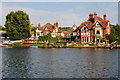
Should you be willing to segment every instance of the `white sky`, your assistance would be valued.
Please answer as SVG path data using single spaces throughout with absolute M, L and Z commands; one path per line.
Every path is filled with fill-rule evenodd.
M 36 24 L 39 23 L 39 19 L 35 18 L 39 16 L 40 18 L 41 16 L 37 14 L 36 14 L 37 12 L 39 13 L 41 13 L 41 11 L 47 15 L 48 14 L 53 14 L 49 11 L 48 13 L 48 11 L 44 11 L 40 10 L 38 11 L 34 9 L 30 9 L 28 6 L 27 8 L 22 6 L 14 6 L 4 5 L 2 6 L 2 3 L 0 3 L 0 19 L 1 17 L 0 21 L 0 25 L 4 26 L 2 25 L 4 25 L 3 22 L 5 22 L 5 18 L 4 20 L 6 14 L 8 14 L 7 12 L 11 11 L 11 10 L 15 11 L 19 8 L 23 10 L 28 11 L 28 15 L 29 13 L 31 17 L 31 21 L 34 25 L 38 25 Z M 65 26 L 69 25 L 67 26 L 72 26 L 72 25 L 75 21 L 77 25 L 78 25 L 89 17 L 88 16 L 89 13 L 84 14 L 84 16 L 81 16 L 73 13 L 69 13 L 69 10 L 67 13 L 67 11 L 63 13 L 59 12 L 59 14 L 57 11 L 57 14 L 61 15 L 60 17 L 62 16 L 64 20 L 60 21 L 60 26 Z M 0 0 L 3 2 L 117 2 L 120 0 Z M 116 16 L 114 17 L 119 17 L 114 15 L 119 15 L 117 14 L 118 12 L 113 9 L 113 12 L 110 11 L 108 6 L 108 11 L 107 15 L 108 13 L 108 18 L 112 20 L 109 20 L 114 23 L 112 24 L 116 24 L 118 22 L 114 20 L 118 20 L 117 19 L 113 17 Z M 101 16 L 105 13 L 103 12 L 97 12 L 99 16 L 103 17 Z M 71 19 L 69 22 L 68 20 L 71 15 L 75 16 L 73 18 L 74 20 Z M 44 20 L 42 20 L 43 22 L 41 23 L 45 24 L 47 22 L 46 18 L 44 22 Z M 80 17 L 81 22 L 76 20 L 79 19 Z M 54 21 L 58 21 L 56 20 L 52 20 L 52 24 Z M 33 13 L 30 12 L 34 12 L 32 11 L 36 12 L 36 13 L 33 14 Z M 71 23 L 70 25 L 67 23 Z M 2 8 L 3 6 L 5 7 L 3 8 Z M 4 9 L 4 11 L 1 10 Z M 56 14 L 55 12 L 54 16 Z M 65 14 L 65 15 L 62 14 L 66 13 Z M 79 17 L 79 18 L 77 17 L 78 15 Z
M 0 0 L 3 2 L 119 2 L 119 0 Z

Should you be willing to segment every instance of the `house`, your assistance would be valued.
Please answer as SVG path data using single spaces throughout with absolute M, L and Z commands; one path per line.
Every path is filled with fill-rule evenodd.
M 79 38 L 82 44 L 83 43 L 91 43 L 92 42 L 97 43 L 101 42 L 101 38 L 105 37 L 108 41 L 109 39 L 108 35 L 110 34 L 111 24 L 110 26 L 110 21 L 106 19 L 107 15 L 105 14 L 104 14 L 102 19 L 100 16 L 99 17 L 95 11 L 94 14 L 90 13 L 89 16 L 88 20 L 80 24 L 80 26 L 78 26 L 76 30 L 72 32 L 74 33 L 72 35 L 76 37 L 80 37 Z
M 72 29 L 70 29 L 67 31 L 63 31 L 64 35 L 64 37 L 62 39 L 66 41 L 72 41 L 72 37 L 71 39 L 72 35 L 72 34 L 74 30 L 75 29 L 70 28 Z
M 53 25 L 49 23 L 48 23 L 41 27 L 39 23 L 38 26 L 36 30 L 36 38 L 40 37 L 38 36 L 43 36 L 48 34 L 49 33 L 50 33 L 52 37 L 60 36 L 64 36 L 64 34 L 60 28 L 59 30 L 58 23 L 59 22 L 54 23 L 54 25 Z
M 67 41 L 75 41 L 76 36 L 74 36 L 72 35 L 76 35 L 76 33 L 72 33 L 77 29 L 77 26 L 75 24 L 71 27 L 73 28 L 68 29 L 67 31 L 63 31 L 64 35 L 63 39 Z

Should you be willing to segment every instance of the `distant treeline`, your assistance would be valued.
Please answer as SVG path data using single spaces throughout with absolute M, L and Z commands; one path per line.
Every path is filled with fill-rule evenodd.
M 59 27 L 59 29 L 61 29 L 63 31 L 68 31 L 66 30 L 73 28 L 71 27 Z

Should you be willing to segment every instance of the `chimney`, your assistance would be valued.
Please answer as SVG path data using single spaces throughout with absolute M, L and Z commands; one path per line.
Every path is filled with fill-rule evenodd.
M 56 22 L 56 27 L 58 27 L 58 22 Z
M 40 23 L 39 22 L 38 27 L 40 27 Z
M 54 29 L 56 27 L 56 23 L 54 23 Z
M 106 17 L 107 17 L 105 13 L 103 16 L 104 21 L 105 19 L 106 21 Z
M 93 14 L 91 12 L 89 15 L 89 18 L 93 18 Z
M 94 17 L 97 17 L 97 13 L 95 11 L 94 13 Z

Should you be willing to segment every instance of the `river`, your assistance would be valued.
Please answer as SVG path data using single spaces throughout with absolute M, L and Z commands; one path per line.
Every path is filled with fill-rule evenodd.
M 115 49 L 109 50 L 111 49 L 95 48 L 4 48 L 6 47 L 2 48 L 2 78 L 117 78 L 118 76 L 118 53 L 120 50 L 120 49 Z

